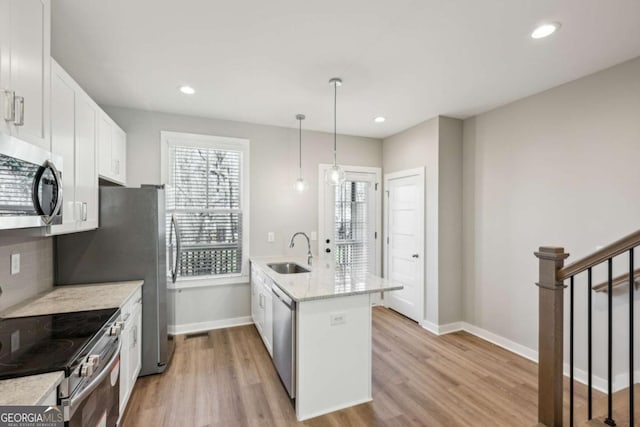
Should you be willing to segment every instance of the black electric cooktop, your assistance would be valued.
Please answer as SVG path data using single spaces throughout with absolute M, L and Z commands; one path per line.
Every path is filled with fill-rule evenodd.
M 0 319 L 0 379 L 5 379 L 64 370 L 66 373 L 77 355 L 103 327 L 118 309 L 108 309 L 4 319 Z

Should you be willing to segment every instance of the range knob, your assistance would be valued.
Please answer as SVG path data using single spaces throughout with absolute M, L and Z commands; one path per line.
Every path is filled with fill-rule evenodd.
M 108 335 L 111 336 L 116 337 L 114 336 L 119 336 L 121 331 L 121 326 L 117 324 L 114 324 L 114 325 L 110 327 Z
M 89 363 L 83 363 L 80 368 L 79 375 L 79 376 L 84 378 L 92 376 L 94 371 L 94 365 Z
M 97 355 L 89 355 L 87 358 L 87 363 L 93 365 L 94 367 L 99 365 L 100 361 L 100 355 L 99 355 L 95 354 Z

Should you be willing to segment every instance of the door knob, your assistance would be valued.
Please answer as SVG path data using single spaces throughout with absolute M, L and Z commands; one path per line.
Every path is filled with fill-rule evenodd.
M 419 254 L 415 253 L 417 254 L 413 254 L 412 257 L 413 258 L 417 258 L 415 259 L 419 258 Z

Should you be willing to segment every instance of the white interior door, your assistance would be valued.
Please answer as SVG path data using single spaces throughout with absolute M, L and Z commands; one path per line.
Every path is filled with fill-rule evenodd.
M 405 285 L 403 290 L 385 293 L 384 298 L 386 306 L 418 322 L 424 318 L 424 254 L 425 250 L 424 231 L 424 168 L 411 170 L 385 175 L 385 190 L 386 194 L 385 219 L 386 228 L 385 235 L 385 277 Z
M 381 275 L 381 247 L 380 243 L 381 215 L 381 199 L 379 185 L 381 174 L 380 168 L 372 168 L 343 166 L 345 170 L 345 182 L 338 186 L 333 186 L 323 182 L 325 169 L 331 165 L 320 165 L 320 179 L 321 185 L 319 209 L 319 236 L 320 240 L 319 249 L 323 258 L 332 261 L 341 266 L 348 266 L 377 275 Z

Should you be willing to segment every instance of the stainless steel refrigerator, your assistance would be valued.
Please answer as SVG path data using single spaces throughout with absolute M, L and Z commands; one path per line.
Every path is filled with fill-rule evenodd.
M 165 193 L 162 186 L 144 186 L 140 188 L 104 187 L 100 188 L 100 209 L 99 226 L 97 230 L 56 237 L 56 283 L 60 285 L 135 280 L 143 279 L 142 299 L 142 365 L 140 375 L 160 373 L 166 369 L 173 351 L 173 346 L 167 331 L 168 305 L 167 284 Z

